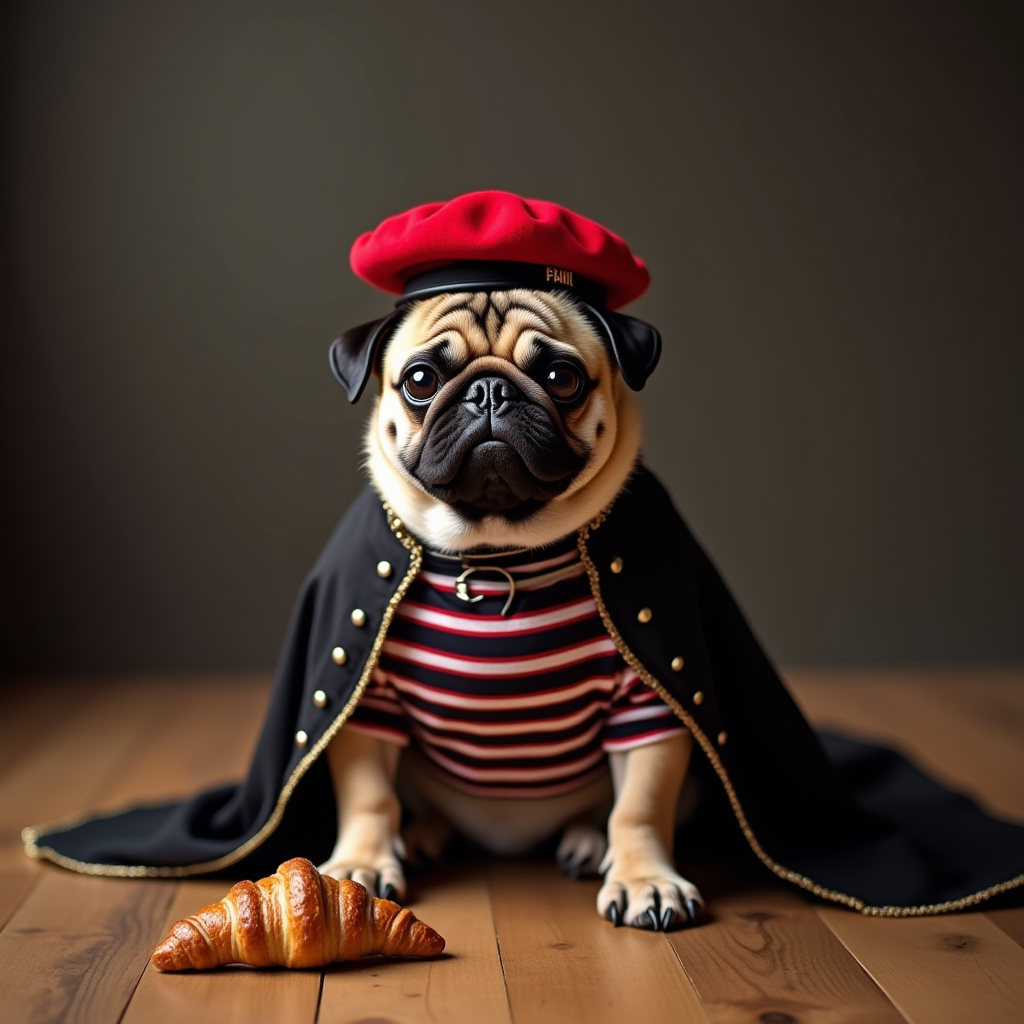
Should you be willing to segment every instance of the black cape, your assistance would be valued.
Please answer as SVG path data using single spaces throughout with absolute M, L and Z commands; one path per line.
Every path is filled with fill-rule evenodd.
M 794 704 L 719 575 L 652 474 L 639 468 L 609 511 L 579 532 L 579 546 L 604 623 L 625 658 L 689 726 L 701 751 L 694 766 L 706 775 L 704 794 L 732 811 L 729 832 L 772 873 L 821 897 L 870 914 L 925 914 L 963 909 L 1024 886 L 1024 827 L 990 818 L 965 797 L 941 788 L 893 751 L 815 733 Z M 319 756 L 355 707 L 370 677 L 395 608 L 420 567 L 421 547 L 369 488 L 351 505 L 305 582 L 293 613 L 264 724 L 248 775 L 240 785 L 212 789 L 184 802 L 133 808 L 118 814 L 25 829 L 27 852 L 78 871 L 105 875 L 171 877 L 207 874 L 254 877 L 272 872 L 281 861 L 299 854 L 319 863 L 330 855 L 336 836 L 336 812 L 326 760 Z M 340 646 L 347 654 L 340 666 L 331 655 Z M 354 625 L 353 609 L 362 609 L 366 621 Z M 390 574 L 379 573 L 381 561 L 391 564 Z

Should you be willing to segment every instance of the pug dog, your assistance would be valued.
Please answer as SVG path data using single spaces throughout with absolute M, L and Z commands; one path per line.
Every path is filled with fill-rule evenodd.
M 335 347 L 336 373 L 348 384 L 372 367 L 381 384 L 365 433 L 366 468 L 379 495 L 427 550 L 458 556 L 540 549 L 573 534 L 611 504 L 634 470 L 641 440 L 641 418 L 625 377 L 656 362 L 661 340 L 630 329 L 638 320 L 610 333 L 606 319 L 567 292 L 520 289 L 448 292 L 408 302 L 391 318 L 385 344 L 358 330 Z M 336 878 L 352 878 L 383 895 L 401 898 L 406 890 L 402 859 L 438 858 L 453 828 L 498 855 L 518 854 L 561 832 L 557 858 L 567 874 L 603 873 L 597 912 L 613 923 L 658 930 L 694 922 L 704 902 L 697 888 L 674 869 L 673 838 L 692 742 L 684 729 L 656 742 L 608 754 L 596 778 L 571 791 L 536 797 L 496 797 L 471 793 L 426 770 L 415 742 L 405 746 L 347 726 L 332 739 L 326 752 L 338 804 L 339 831 L 334 852 L 319 870 Z M 404 809 L 413 816 L 404 834 L 399 831 Z

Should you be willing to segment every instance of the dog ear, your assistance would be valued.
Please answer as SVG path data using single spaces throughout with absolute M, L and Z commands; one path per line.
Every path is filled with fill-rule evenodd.
M 592 307 L 587 307 L 607 340 L 623 378 L 628 387 L 635 391 L 642 390 L 648 378 L 656 367 L 661 355 L 662 342 L 659 330 L 644 321 L 630 316 L 605 310 L 600 312 Z
M 383 345 L 401 317 L 404 311 L 400 309 L 381 319 L 369 322 L 347 330 L 332 342 L 329 351 L 329 362 L 333 375 L 345 389 L 350 403 L 355 403 L 359 398 L 383 351 Z

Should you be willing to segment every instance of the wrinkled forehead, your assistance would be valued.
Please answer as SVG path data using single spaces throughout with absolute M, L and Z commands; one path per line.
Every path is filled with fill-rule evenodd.
M 568 348 L 581 357 L 589 370 L 595 373 L 607 362 L 604 345 L 584 315 L 570 298 L 554 293 L 525 290 L 444 294 L 419 301 L 413 306 L 390 342 L 384 364 L 390 368 L 402 365 L 419 350 L 430 349 L 444 341 L 447 357 L 460 366 L 479 356 L 492 355 L 523 365 L 542 345 L 552 349 Z

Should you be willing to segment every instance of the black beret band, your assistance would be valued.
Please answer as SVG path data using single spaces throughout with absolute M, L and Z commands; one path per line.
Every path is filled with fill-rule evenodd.
M 604 286 L 573 271 L 550 265 L 503 261 L 465 261 L 430 270 L 413 276 L 407 280 L 403 294 L 397 305 L 446 292 L 485 291 L 519 288 L 548 291 L 564 291 L 601 310 L 606 306 L 607 290 Z

